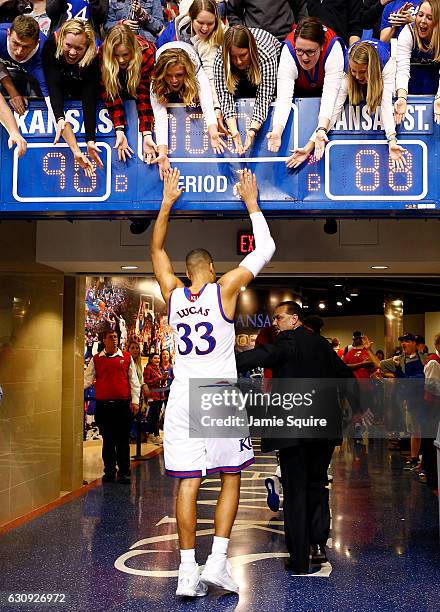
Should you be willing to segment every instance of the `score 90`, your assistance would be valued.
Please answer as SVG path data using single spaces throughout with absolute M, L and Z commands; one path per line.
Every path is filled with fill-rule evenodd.
M 66 175 L 67 163 L 66 154 L 59 151 L 53 151 L 44 155 L 42 162 L 44 173 L 49 176 L 56 176 L 59 180 L 59 188 L 61 192 L 66 189 Z M 73 188 L 79 193 L 92 193 L 96 188 L 97 183 L 96 170 L 96 164 L 92 159 L 91 162 L 93 167 L 94 173 L 91 177 L 85 177 L 83 170 L 80 167 L 77 161 L 74 161 L 73 180 Z M 89 181 L 89 185 L 85 186 L 81 185 L 81 180 L 85 181 Z

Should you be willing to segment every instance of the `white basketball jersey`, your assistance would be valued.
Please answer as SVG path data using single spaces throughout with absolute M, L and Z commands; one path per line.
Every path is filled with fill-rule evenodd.
M 224 313 L 221 300 L 220 287 L 217 283 L 209 283 L 204 286 L 196 299 L 191 294 L 188 288 L 177 288 L 173 290 L 169 303 L 169 323 L 173 331 L 176 348 L 175 364 L 173 370 L 175 378 L 173 382 L 187 384 L 191 378 L 214 378 L 218 379 L 236 377 L 236 365 L 234 352 L 235 338 L 234 322 L 228 319 Z

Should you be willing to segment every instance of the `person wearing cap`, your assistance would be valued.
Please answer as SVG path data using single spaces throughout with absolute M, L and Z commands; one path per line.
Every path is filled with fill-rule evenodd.
M 406 464 L 406 469 L 413 469 L 417 467 L 419 463 L 419 459 L 420 443 L 421 443 L 419 417 L 423 408 L 423 392 L 424 388 L 423 384 L 416 384 L 417 379 L 424 381 L 424 367 L 427 356 L 417 350 L 416 341 L 416 336 L 408 332 L 399 337 L 402 349 L 401 355 L 396 356 L 380 361 L 380 369 L 385 373 L 393 373 L 398 379 L 412 379 L 413 383 L 404 387 L 405 391 L 402 399 L 406 401 L 407 417 L 407 424 L 408 430 L 411 436 L 411 458 Z
M 425 342 L 425 337 L 422 335 L 416 335 L 416 348 L 419 353 L 424 354 L 429 354 L 429 350 Z

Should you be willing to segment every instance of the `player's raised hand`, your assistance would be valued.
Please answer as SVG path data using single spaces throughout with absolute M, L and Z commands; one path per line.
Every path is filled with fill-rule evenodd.
M 11 133 L 8 139 L 8 148 L 11 149 L 15 144 L 17 148 L 17 153 L 18 157 L 22 157 L 25 153 L 27 149 L 27 141 L 23 138 L 19 132 Z
M 255 174 L 253 174 L 249 169 L 244 169 L 240 174 L 240 180 L 237 185 L 237 189 L 238 193 L 246 205 L 251 204 L 257 203 L 258 197 L 258 188 Z
M 94 141 L 88 141 L 87 144 L 87 156 L 89 157 L 95 162 L 96 166 L 103 170 L 104 166 L 104 165 L 99 155 L 101 151 Z
M 176 201 L 180 197 L 184 190 L 183 188 L 179 188 L 179 184 L 180 172 L 178 168 L 170 169 L 164 171 L 163 180 L 164 184 L 163 189 L 163 199 L 162 204 L 167 207 L 171 208 Z
M 128 141 L 126 136 L 123 130 L 116 130 L 116 138 L 114 147 L 118 152 L 118 160 L 125 162 L 127 158 L 131 158 L 134 153 L 133 149 L 128 145 Z
M 292 168 L 296 168 L 306 161 L 310 155 L 310 152 L 304 147 L 298 148 L 293 150 L 291 155 L 286 162 L 286 166 L 290 169 Z
M 66 122 L 64 118 L 59 118 L 56 124 L 56 131 L 54 140 L 53 144 L 58 144 L 59 141 L 64 130 L 66 126 Z

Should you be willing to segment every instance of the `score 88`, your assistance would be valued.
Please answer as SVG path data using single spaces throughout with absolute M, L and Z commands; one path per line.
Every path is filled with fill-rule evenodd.
M 59 188 L 61 191 L 65 189 L 66 185 L 66 168 L 67 166 L 65 153 L 57 152 L 48 152 L 43 158 L 43 169 L 44 173 L 50 176 L 59 176 Z M 79 193 L 92 193 L 96 188 L 97 183 L 96 170 L 96 164 L 92 159 L 92 162 L 94 173 L 89 179 L 91 184 L 85 188 L 80 185 L 80 175 L 81 169 L 77 161 L 75 159 L 74 166 L 74 170 L 73 185 L 75 190 Z M 50 160 L 58 160 L 59 162 L 58 167 L 51 167 L 51 163 Z
M 372 192 L 377 190 L 380 185 L 380 174 L 379 170 L 380 164 L 380 158 L 378 153 L 373 149 L 362 149 L 355 155 L 355 178 L 356 186 L 360 191 L 367 192 Z M 405 150 L 404 154 L 405 162 L 405 166 L 401 169 L 395 169 L 391 158 L 389 158 L 388 186 L 393 191 L 399 191 L 404 192 L 410 190 L 413 184 L 413 175 L 412 171 L 413 163 L 413 156 L 409 151 Z M 406 183 L 402 185 L 396 183 L 396 174 L 405 174 Z M 363 161 L 365 157 L 372 157 L 373 164 L 368 166 L 363 165 Z M 371 175 L 373 180 L 373 184 L 365 184 L 364 175 Z

